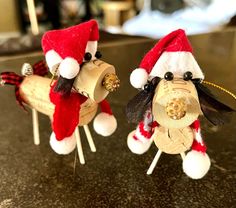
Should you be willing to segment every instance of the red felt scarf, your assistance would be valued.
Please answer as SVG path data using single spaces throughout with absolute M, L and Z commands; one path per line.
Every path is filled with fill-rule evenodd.
M 52 128 L 56 136 L 56 139 L 59 141 L 63 140 L 66 137 L 68 137 L 72 135 L 75 129 L 79 123 L 79 114 L 81 106 L 87 99 L 87 98 L 82 95 L 78 93 L 71 92 L 70 96 L 64 97 L 59 93 L 54 91 L 54 88 L 56 84 L 56 81 L 52 87 L 51 86 L 50 94 L 49 94 L 51 102 L 55 105 L 55 108 L 53 116 Z

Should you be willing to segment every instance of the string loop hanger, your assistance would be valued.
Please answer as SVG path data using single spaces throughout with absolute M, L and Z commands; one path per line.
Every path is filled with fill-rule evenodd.
M 226 93 L 232 97 L 236 100 L 236 95 L 230 91 L 226 89 L 225 88 L 218 85 L 214 83 L 207 81 L 203 80 L 202 83 L 216 88 Z

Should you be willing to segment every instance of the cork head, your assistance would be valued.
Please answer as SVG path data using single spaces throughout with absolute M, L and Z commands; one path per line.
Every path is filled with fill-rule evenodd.
M 196 89 L 194 85 L 191 81 L 186 81 L 182 79 L 174 79 L 169 81 L 165 79 L 161 80 L 156 89 L 152 104 L 153 114 L 156 121 L 162 126 L 169 128 L 183 128 L 188 126 L 192 124 L 198 117 L 201 112 L 199 103 L 198 96 Z
M 96 60 L 92 60 L 83 64 L 80 71 L 75 80 L 73 86 L 76 91 L 81 94 L 97 102 L 99 102 L 106 98 L 106 96 L 110 93 L 108 92 L 113 92 L 117 90 L 120 84 L 120 82 L 115 72 L 115 68 L 111 65 L 107 63 L 97 59 Z

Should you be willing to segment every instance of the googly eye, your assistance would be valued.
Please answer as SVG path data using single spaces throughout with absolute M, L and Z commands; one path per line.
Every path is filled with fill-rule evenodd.
M 91 53 L 87 52 L 88 53 L 85 53 L 84 57 L 85 61 L 89 61 L 93 58 L 92 57 Z
M 99 51 L 98 50 L 95 54 L 95 57 L 98 59 L 100 59 L 102 56 L 101 52 Z
M 192 79 L 193 77 L 193 76 L 192 72 L 188 71 L 184 73 L 183 78 L 185 81 L 188 81 Z
M 151 88 L 150 83 L 146 84 L 144 86 L 144 91 L 149 92 L 150 92 Z
M 164 78 L 168 81 L 169 81 L 173 80 L 174 76 L 172 72 L 166 72 L 164 76 Z

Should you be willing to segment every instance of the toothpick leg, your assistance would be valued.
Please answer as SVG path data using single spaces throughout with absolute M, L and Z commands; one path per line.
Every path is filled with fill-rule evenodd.
M 90 148 L 92 152 L 96 152 L 96 148 L 92 137 L 89 129 L 88 125 L 84 125 L 83 127 L 87 138 L 87 140 L 89 144 Z
M 32 117 L 33 127 L 33 131 L 34 143 L 35 145 L 39 145 L 40 144 L 39 129 L 38 116 L 38 112 L 34 109 L 32 109 Z
M 185 157 L 185 153 L 183 152 L 181 153 L 180 154 L 183 161 Z
M 77 148 L 80 162 L 81 164 L 85 164 L 85 161 L 82 147 L 81 142 L 81 140 L 79 132 L 79 128 L 77 126 L 75 130 L 75 135 L 77 144 Z
M 151 175 L 160 157 L 162 152 L 163 151 L 159 150 L 158 151 L 155 156 L 147 172 L 148 175 Z

